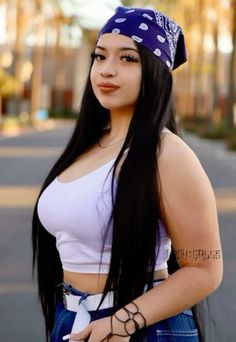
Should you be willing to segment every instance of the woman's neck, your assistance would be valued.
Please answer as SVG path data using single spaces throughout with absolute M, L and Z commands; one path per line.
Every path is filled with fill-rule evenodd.
M 120 139 L 126 136 L 132 117 L 133 113 L 133 110 L 127 108 L 127 109 L 122 111 L 118 110 L 116 111 L 114 110 L 110 112 L 110 117 L 111 121 L 110 124 L 110 128 L 107 132 L 106 134 L 106 138 L 108 141 L 116 139 Z

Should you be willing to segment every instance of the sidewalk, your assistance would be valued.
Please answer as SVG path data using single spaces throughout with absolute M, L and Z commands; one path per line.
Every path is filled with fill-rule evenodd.
M 51 119 L 51 118 L 44 121 L 38 121 L 33 124 L 35 125 L 25 124 L 20 124 L 19 122 L 12 120 L 1 129 L 0 127 L 0 140 L 3 138 L 14 137 L 21 136 L 19 135 L 35 132 L 39 132 L 48 130 L 52 130 L 59 126 L 62 126 L 67 125 L 72 123 L 70 122 L 74 122 L 74 119 Z

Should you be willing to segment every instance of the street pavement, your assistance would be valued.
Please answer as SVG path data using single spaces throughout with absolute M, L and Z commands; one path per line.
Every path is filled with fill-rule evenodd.
M 0 135 L 0 270 L 0 341 L 11 342 L 45 342 L 44 335 L 44 329 L 41 311 L 38 301 L 35 284 L 32 280 L 31 265 L 31 225 L 32 209 L 40 187 L 49 170 L 59 155 L 68 140 L 72 130 L 72 123 L 68 121 L 60 121 L 41 131 L 34 131 L 30 130 L 15 137 L 5 137 Z M 236 255 L 235 251 L 236 231 L 236 153 L 226 151 L 222 142 L 214 142 L 203 140 L 185 133 L 184 139 L 190 147 L 194 150 L 201 162 L 213 186 L 216 196 L 224 259 L 224 278 L 221 286 L 210 298 L 211 307 L 214 313 L 218 330 L 207 338 L 207 342 L 236 342 L 236 299 L 235 295 L 236 283 Z

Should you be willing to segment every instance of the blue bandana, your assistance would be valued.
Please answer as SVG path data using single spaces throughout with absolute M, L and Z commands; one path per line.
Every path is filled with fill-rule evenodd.
M 172 20 L 162 13 L 149 9 L 142 8 L 122 7 L 117 7 L 117 8 L 115 13 L 102 28 L 99 33 L 98 38 L 105 33 L 114 33 L 124 35 L 129 37 L 139 44 L 141 44 L 157 56 L 161 61 L 167 65 L 169 69 L 174 69 L 187 61 L 184 38 L 180 25 L 179 26 Z

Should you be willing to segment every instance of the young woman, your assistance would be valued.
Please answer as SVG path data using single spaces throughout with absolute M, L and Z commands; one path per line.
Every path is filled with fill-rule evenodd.
M 73 134 L 65 150 L 47 177 L 36 205 L 33 220 L 33 235 L 34 263 L 37 267 L 39 292 L 46 323 L 47 341 L 60 342 L 64 340 L 97 342 L 156 341 L 196 342 L 202 340 L 197 318 L 193 314 L 192 308 L 219 286 L 222 276 L 222 260 L 215 201 L 211 185 L 196 156 L 178 135 L 172 108 L 172 78 L 170 71 L 186 61 L 183 33 L 179 26 L 161 13 L 147 9 L 119 7 L 100 32 L 92 57 L 91 68 L 84 93 L 77 123 Z M 171 248 L 175 255 L 175 260 L 170 257 Z

